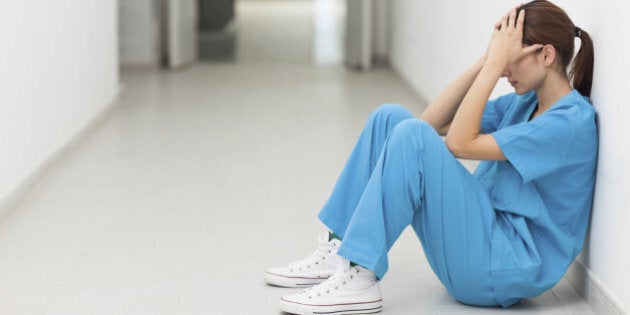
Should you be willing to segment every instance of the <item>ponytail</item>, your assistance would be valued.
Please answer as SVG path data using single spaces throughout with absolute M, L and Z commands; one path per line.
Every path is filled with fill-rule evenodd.
M 584 96 L 590 97 L 592 84 L 594 63 L 594 52 L 593 43 L 588 33 L 575 26 L 564 10 L 549 1 L 543 0 L 534 0 L 519 7 L 519 10 L 525 10 L 527 13 L 524 26 L 523 35 L 523 43 L 528 45 L 539 44 L 552 44 L 556 50 L 559 57 L 557 60 L 558 65 L 564 75 L 567 75 L 566 71 L 569 70 L 568 77 L 573 87 Z M 580 48 L 574 59 L 575 40 L 575 36 L 581 39 Z M 569 62 L 573 59 L 572 65 Z
M 594 52 L 593 43 L 588 33 L 576 26 L 576 36 L 581 39 L 581 44 L 578 52 L 573 61 L 569 75 L 572 80 L 573 88 L 579 91 L 584 96 L 590 97 L 592 85 L 594 62 Z

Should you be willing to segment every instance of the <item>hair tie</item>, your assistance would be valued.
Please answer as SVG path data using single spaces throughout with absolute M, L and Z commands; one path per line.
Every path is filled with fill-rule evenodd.
M 582 34 L 582 30 L 578 27 L 576 26 L 574 30 L 575 34 L 575 36 L 581 38 Z

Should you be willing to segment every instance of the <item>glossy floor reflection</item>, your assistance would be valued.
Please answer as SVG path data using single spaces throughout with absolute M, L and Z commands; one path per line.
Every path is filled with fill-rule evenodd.
M 368 114 L 383 102 L 403 103 L 418 115 L 426 105 L 396 73 L 386 67 L 360 74 L 335 65 L 314 65 L 312 58 L 264 61 L 259 54 L 245 61 L 202 63 L 179 72 L 125 71 L 123 75 L 125 90 L 121 105 L 58 164 L 0 226 L 0 314 L 280 314 L 275 303 L 280 296 L 295 290 L 267 286 L 263 280 L 264 269 L 307 255 L 317 244 L 317 235 L 326 232 L 316 218 Z M 390 272 L 382 282 L 385 302 L 384 314 L 470 314 L 503 313 L 551 314 L 594 314 L 566 281 L 547 293 L 508 310 L 467 307 L 456 302 L 445 291 L 429 268 L 418 241 L 408 229 L 391 251 Z M 286 56 L 301 55 L 299 46 Z

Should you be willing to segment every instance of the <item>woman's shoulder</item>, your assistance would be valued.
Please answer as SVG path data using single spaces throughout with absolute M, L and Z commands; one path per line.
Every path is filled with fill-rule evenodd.
M 588 105 L 590 109 L 591 107 L 592 109 L 592 105 L 589 98 L 579 93 L 580 92 L 574 89 L 558 101 L 558 105 L 569 106 L 584 106 Z
M 565 115 L 575 120 L 584 120 L 589 121 L 594 120 L 595 114 L 596 114 L 595 109 L 591 103 L 589 98 L 582 95 L 575 89 L 568 94 L 564 97 L 555 105 L 550 109 L 551 112 L 555 112 L 559 114 Z
M 539 123 L 549 130 L 561 134 L 571 135 L 575 138 L 581 139 L 579 148 L 583 148 L 588 147 L 588 151 L 596 148 L 598 135 L 596 119 L 596 113 L 588 98 L 584 97 L 578 92 L 574 90 L 560 100 L 555 105 L 542 115 L 541 114 Z

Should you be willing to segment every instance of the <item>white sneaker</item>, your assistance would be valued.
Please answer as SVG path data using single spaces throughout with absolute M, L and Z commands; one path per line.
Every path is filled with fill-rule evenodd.
M 336 273 L 324 282 L 316 286 L 306 289 L 295 294 L 285 296 L 280 299 L 279 304 L 279 308 L 288 313 L 305 315 L 320 314 L 333 314 L 337 315 L 348 314 L 363 314 L 380 312 L 382 308 L 382 297 L 380 287 L 375 275 L 372 271 L 359 266 L 351 267 L 348 261 L 344 259 Z
M 284 287 L 306 287 L 320 284 L 334 274 L 337 268 L 340 258 L 336 253 L 341 243 L 338 239 L 328 240 L 328 235 L 319 238 L 319 244 L 316 251 L 306 258 L 280 267 L 268 269 L 265 275 L 266 282 L 272 285 Z

